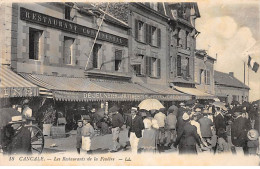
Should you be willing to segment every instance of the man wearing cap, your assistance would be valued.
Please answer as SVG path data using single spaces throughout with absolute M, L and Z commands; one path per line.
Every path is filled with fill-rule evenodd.
M 213 127 L 213 123 L 208 117 L 209 112 L 206 108 L 203 112 L 203 117 L 200 119 L 198 121 L 200 125 L 202 138 L 208 143 L 209 143 L 212 136 L 213 136 L 212 132 L 211 127 Z
M 190 124 L 190 119 L 189 115 L 185 112 L 182 117 L 184 122 L 184 124 L 183 129 L 182 129 L 177 137 L 175 144 L 174 142 L 174 146 L 176 149 L 178 144 L 179 146 L 179 154 L 197 154 L 196 144 L 200 145 L 202 148 L 202 146 L 200 143 L 200 139 L 196 131 L 196 127 Z
M 112 121 L 111 119 L 112 127 L 112 132 L 113 146 L 111 150 L 109 151 L 112 152 L 117 152 L 118 150 L 119 147 L 120 149 L 119 138 L 120 128 L 123 126 L 124 122 L 124 120 L 122 116 L 118 111 L 119 111 L 119 108 L 116 106 L 114 106 L 110 108 L 109 111 L 112 115 Z
M 142 136 L 142 130 L 144 130 L 144 124 L 141 116 L 137 115 L 138 110 L 137 109 L 136 107 L 132 107 L 131 110 L 131 114 L 132 118 L 131 119 L 130 126 L 128 134 L 129 139 L 131 148 L 132 149 L 132 153 L 136 153 L 138 152 L 138 148 L 139 140 Z
M 168 114 L 169 113 L 166 118 L 166 142 L 165 146 L 171 146 L 171 144 L 175 141 L 176 137 L 176 130 L 177 118 L 175 114 L 174 115 L 174 110 L 170 109 L 172 110 L 168 110 Z
M 13 115 L 12 120 L 9 124 L 13 129 L 13 133 L 11 137 L 11 141 L 7 146 L 7 153 L 10 154 L 31 154 L 31 133 L 23 124 L 27 121 L 21 117 L 23 116 L 14 116 Z
M 224 116 L 223 112 L 222 112 L 220 107 L 216 107 L 216 115 L 214 119 L 213 117 L 214 123 L 216 130 L 217 135 L 218 135 L 218 131 L 221 127 L 222 128 L 226 131 L 226 127 L 227 123 L 226 125 L 226 120 Z
M 235 147 L 236 151 L 237 154 L 241 153 L 245 153 L 244 150 L 246 149 L 246 145 L 247 137 L 248 126 L 246 118 L 242 117 L 242 115 L 244 111 L 242 107 L 236 107 L 234 111 L 235 118 L 232 124 L 231 125 L 231 137 L 232 143 Z
M 91 145 L 91 139 L 94 137 L 95 133 L 93 126 L 90 123 L 91 119 L 89 115 L 87 115 L 83 117 L 83 125 L 81 133 L 82 135 L 82 149 L 87 151 L 88 154 L 91 150 L 90 151 Z
M 159 126 L 159 131 L 158 140 L 160 145 L 162 145 L 164 142 L 165 135 L 165 131 L 166 115 L 161 111 L 164 111 L 164 109 L 160 109 L 158 113 L 156 113 L 154 117 L 157 121 Z

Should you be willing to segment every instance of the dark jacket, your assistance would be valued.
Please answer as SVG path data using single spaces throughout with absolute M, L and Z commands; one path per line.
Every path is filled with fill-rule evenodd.
M 216 133 L 218 134 L 218 130 L 221 128 L 223 128 L 226 132 L 226 121 L 224 117 L 225 116 L 223 116 L 220 114 L 218 114 L 214 119 L 214 124 L 216 129 Z
M 200 124 L 201 133 L 202 137 L 212 137 L 211 125 L 212 126 L 213 126 L 213 122 L 207 117 L 203 116 L 205 117 L 203 117 L 198 121 Z
M 11 154 L 31 154 L 31 134 L 28 128 L 23 127 L 16 131 L 11 139 L 11 142 L 8 146 L 8 153 Z
M 81 148 L 82 144 L 82 127 L 78 127 L 77 129 L 76 142 L 76 148 Z
M 241 115 L 240 117 L 236 118 L 232 124 L 231 127 L 231 139 L 234 146 L 239 147 L 244 147 L 246 145 L 247 135 L 248 128 L 247 119 L 242 117 Z
M 128 137 L 130 137 L 130 132 L 134 132 L 135 133 L 137 138 L 141 138 L 142 136 L 142 131 L 144 128 L 144 124 L 141 116 L 137 115 L 136 116 L 133 120 L 132 118 L 131 121 L 130 128 L 128 133 Z
M 124 122 L 124 120 L 121 114 L 119 113 L 117 113 L 113 115 L 112 118 L 112 128 L 120 127 L 121 128 L 123 126 Z
M 189 123 L 191 122 L 187 122 L 184 124 L 183 131 L 182 129 L 177 137 L 176 141 L 174 145 L 175 145 L 175 147 L 178 145 L 191 146 L 195 146 L 197 142 L 199 145 L 200 143 L 200 139 L 198 134 L 197 133 L 197 128 L 194 126 Z

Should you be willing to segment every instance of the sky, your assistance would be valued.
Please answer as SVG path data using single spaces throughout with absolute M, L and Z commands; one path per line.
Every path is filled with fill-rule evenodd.
M 260 63 L 260 1 L 250 0 L 231 0 L 227 1 L 221 0 L 216 1 L 208 0 L 204 1 L 198 1 L 198 5 L 201 17 L 196 20 L 196 28 L 200 33 L 197 38 L 197 49 L 203 49 L 207 50 L 209 55 L 217 59 L 217 60 L 214 66 L 215 70 L 225 72 L 234 72 L 234 76 L 244 83 L 244 62 L 247 62 L 249 54 L 256 62 Z M 249 101 L 260 99 L 260 67 L 257 73 L 256 73 L 249 69 L 249 85 L 250 89 L 249 96 Z M 248 85 L 248 69 L 246 65 L 246 85 Z

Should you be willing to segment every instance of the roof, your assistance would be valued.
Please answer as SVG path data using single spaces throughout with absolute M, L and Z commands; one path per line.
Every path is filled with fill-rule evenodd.
M 207 58 L 211 59 L 215 61 L 216 61 L 216 59 L 212 57 L 207 54 L 206 50 L 200 50 L 196 49 L 195 52 L 195 54 L 198 54 L 204 57 L 205 56 L 207 56 Z
M 38 96 L 38 87 L 21 77 L 6 66 L 2 65 L 1 64 L 0 73 L 0 92 L 0 98 L 7 97 L 21 97 L 34 96 Z
M 105 21 L 121 26 L 125 28 L 130 28 L 127 23 L 127 20 L 125 20 L 125 17 L 127 17 L 127 11 L 122 9 L 120 10 L 125 12 L 124 14 L 120 13 L 118 9 L 120 9 L 119 7 L 115 8 L 118 10 L 112 10 L 116 7 L 114 7 L 116 4 L 121 4 L 119 3 L 110 3 L 109 6 L 108 10 L 106 13 L 105 11 L 107 4 L 108 3 L 92 3 L 94 4 L 78 2 L 74 4 L 81 9 L 81 12 L 86 12 L 84 13 L 95 15 L 106 14 L 104 20 Z M 111 11 L 118 11 L 113 13 Z M 120 5 L 116 5 L 118 6 Z
M 214 76 L 215 84 L 218 85 L 222 85 L 232 87 L 240 88 L 251 89 L 248 86 L 243 83 L 233 76 L 232 76 L 227 73 L 216 71 L 214 71 Z

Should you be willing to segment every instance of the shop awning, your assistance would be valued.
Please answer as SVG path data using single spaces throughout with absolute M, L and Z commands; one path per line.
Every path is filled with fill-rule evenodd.
M 169 88 L 165 88 L 165 90 L 152 90 L 141 85 L 128 82 L 108 80 L 102 80 L 86 78 L 69 77 L 55 76 L 42 75 L 21 73 L 21 76 L 28 80 L 34 84 L 40 86 L 40 95 L 51 97 L 57 100 L 64 101 L 141 101 L 148 98 L 155 98 L 163 101 L 186 100 L 190 99 L 190 96 L 185 95 Z
M 4 65 L 1 65 L 0 72 L 0 98 L 19 97 L 29 97 L 38 96 L 39 94 L 39 88 L 35 85 L 26 80 L 11 70 L 11 69 Z
M 196 99 L 212 99 L 216 98 L 215 96 L 201 91 L 196 88 L 190 88 L 182 87 L 174 86 L 174 88 L 178 91 L 191 95 L 196 96 Z
M 161 95 L 156 99 L 167 101 L 184 100 L 189 100 L 191 99 L 191 95 L 187 94 L 184 94 L 173 89 L 165 85 L 151 84 L 139 83 L 137 84 L 147 89 L 154 91 L 154 93 L 157 93 Z

